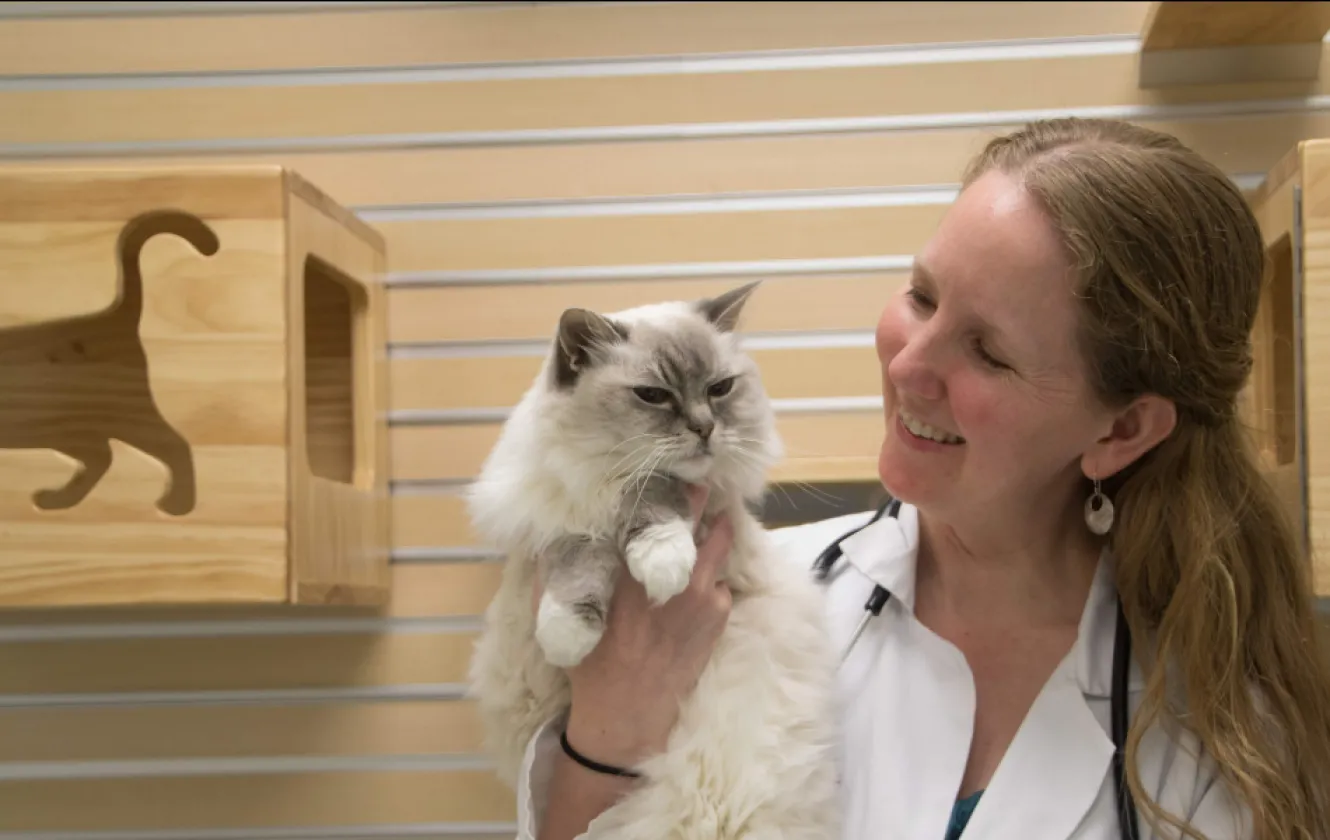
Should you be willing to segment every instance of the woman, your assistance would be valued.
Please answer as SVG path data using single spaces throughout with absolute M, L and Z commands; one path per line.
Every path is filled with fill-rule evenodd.
M 847 641 L 875 584 L 893 596 L 856 644 L 839 673 L 844 715 L 843 774 L 847 839 L 989 837 L 1118 838 L 1109 715 L 1114 632 L 1119 600 L 1134 642 L 1125 765 L 1143 836 L 1319 840 L 1330 832 L 1330 679 L 1312 611 L 1307 566 L 1270 490 L 1253 467 L 1234 407 L 1251 365 L 1249 342 L 1264 268 L 1260 231 L 1241 195 L 1224 175 L 1169 136 L 1119 123 L 1068 119 L 1038 123 L 990 143 L 967 170 L 962 192 L 920 254 L 906 288 L 886 306 L 877 329 L 886 429 L 879 457 L 879 479 L 903 506 L 873 523 L 866 513 L 777 531 L 788 561 L 806 566 L 840 534 L 867 525 L 842 543 L 844 560 L 826 589 L 832 626 Z M 623 575 L 604 641 L 571 675 L 574 701 L 564 731 L 577 752 L 611 766 L 626 767 L 661 747 L 727 616 L 728 593 L 713 581 L 728 548 L 725 528 L 718 528 L 701 548 L 694 588 L 659 609 L 649 609 L 639 585 Z M 576 836 L 633 784 L 631 778 L 590 770 L 564 753 L 553 722 L 532 741 L 519 800 L 524 836 L 552 840 Z

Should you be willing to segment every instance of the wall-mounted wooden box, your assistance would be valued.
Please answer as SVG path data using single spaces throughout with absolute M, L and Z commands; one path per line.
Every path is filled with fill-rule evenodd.
M 1252 197 L 1252 206 L 1261 225 L 1267 256 L 1267 274 L 1253 336 L 1255 367 L 1242 401 L 1243 417 L 1255 437 L 1264 472 L 1279 493 L 1312 558 L 1316 590 L 1319 596 L 1330 596 L 1330 140 L 1302 141 L 1272 168 Z
M 13 166 L 0 169 L 0 606 L 160 604 L 377 604 L 387 599 L 389 546 L 384 301 L 380 283 L 385 251 L 382 237 L 294 173 L 275 166 L 84 169 L 44 169 Z

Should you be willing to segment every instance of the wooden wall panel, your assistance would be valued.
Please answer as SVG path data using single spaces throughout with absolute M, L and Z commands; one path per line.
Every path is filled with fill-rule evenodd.
M 786 442 L 787 457 L 773 473 L 776 481 L 801 481 L 872 480 L 876 466 L 876 449 L 883 433 L 883 420 L 879 409 L 837 413 L 783 415 L 778 418 L 777 429 Z M 496 423 L 398 427 L 393 433 L 393 475 L 400 481 L 423 481 L 434 480 L 465 481 L 475 477 L 500 428 Z
M 560 5 L 562 9 L 506 4 L 457 4 L 464 8 L 220 16 L 161 16 L 120 20 L 65 18 L 11 21 L 0 34 L 0 74 L 63 74 L 199 72 L 361 67 L 404 67 L 448 63 L 522 62 L 704 54 L 763 50 L 808 49 L 1040 37 L 1059 38 L 1107 34 L 1132 35 L 1140 30 L 1148 2 L 951 3 L 924 8 L 912 3 L 803 2 L 767 3 L 757 15 L 747 2 Z
M 83 695 L 134 692 L 222 691 L 240 688 L 250 691 L 376 686 L 400 684 L 450 684 L 464 681 L 472 641 L 469 632 L 363 632 L 287 634 L 153 636 L 122 639 L 85 638 L 72 640 L 10 641 L 0 651 L 0 694 L 21 696 L 35 694 Z
M 390 700 L 377 703 L 353 704 L 305 703 L 254 705 L 199 704 L 174 706 L 42 707 L 0 710 L 0 762 L 111 761 L 193 758 L 199 756 L 226 758 L 365 756 L 422 756 L 475 753 L 482 746 L 475 704 L 467 700 L 435 701 Z
M 719 195 L 798 190 L 829 191 L 951 184 L 967 161 L 991 137 L 1018 126 L 1019 115 L 993 115 L 1013 122 L 936 131 L 873 131 L 703 138 L 684 143 L 675 141 L 597 142 L 566 144 L 447 146 L 425 144 L 423 148 L 371 148 L 345 152 L 235 153 L 172 156 L 172 162 L 183 165 L 229 162 L 283 163 L 297 169 L 342 203 L 374 212 L 383 207 L 411 213 L 418 205 Z M 1141 124 L 1171 132 L 1234 173 L 1256 173 L 1289 148 L 1292 138 L 1330 134 L 1330 114 L 1319 112 L 1278 112 L 1185 118 L 1139 119 Z M 140 158 L 111 156 L 98 159 L 104 166 L 134 165 Z M 80 166 L 80 161 L 50 160 L 46 164 Z
M 547 343 L 563 309 L 575 305 L 605 313 L 662 300 L 697 300 L 719 294 L 751 280 L 747 277 L 734 279 L 645 280 L 628 282 L 581 282 L 513 285 L 397 286 L 389 297 L 391 340 L 400 345 L 491 340 L 527 340 Z M 766 277 L 746 307 L 742 331 L 761 333 L 785 331 L 870 330 L 875 327 L 883 300 L 898 292 L 908 276 L 904 271 L 807 276 Z
M 23 840 L 218 837 L 511 838 L 514 801 L 489 771 L 465 682 L 470 648 L 503 567 L 470 529 L 461 495 L 495 438 L 499 416 L 527 387 L 560 311 L 573 305 L 608 311 L 665 299 L 698 299 L 762 277 L 742 328 L 777 405 L 788 456 L 772 478 L 780 482 L 874 482 L 882 423 L 873 330 L 885 300 L 899 291 L 912 257 L 948 207 L 965 161 L 991 137 L 1037 115 L 1119 115 L 1178 134 L 1247 187 L 1299 139 L 1330 133 L 1325 83 L 1207 86 L 1160 93 L 1136 85 L 1137 39 L 1148 3 L 662 3 L 302 5 L 299 10 L 138 9 L 110 2 L 89 17 L 83 4 L 2 4 L 0 18 L 0 168 L 32 162 L 65 166 L 234 161 L 288 164 L 387 235 L 392 388 L 393 598 L 386 610 L 281 611 L 248 608 L 22 611 L 0 615 L 0 832 L 23 832 Z
M 384 222 L 377 225 L 388 241 L 390 271 L 397 273 L 444 269 L 453 271 L 756 260 L 788 260 L 914 253 L 947 209 L 942 203 L 909 206 L 728 213 L 665 214 L 651 215 Z
M 1125 54 L 1030 59 L 1021 61 L 928 63 L 915 66 L 854 67 L 760 73 L 715 73 L 565 78 L 283 86 L 0 90 L 0 112 L 12 116 L 0 124 L 0 143 L 127 143 L 175 140 L 223 140 L 255 137 L 259 125 L 263 137 L 280 138 L 584 129 L 631 125 L 672 125 L 925 115 L 1102 106 L 1143 106 L 1290 98 L 1325 92 L 1330 74 L 1323 72 L 1310 91 L 1302 83 L 1278 82 L 1198 86 L 1162 93 L 1137 86 L 1135 55 Z
M 6 831 L 160 831 L 198 825 L 221 829 L 311 827 L 373 827 L 392 823 L 497 822 L 513 820 L 516 808 L 510 791 L 485 770 L 427 771 L 384 769 L 376 771 L 234 775 L 178 774 L 116 778 L 0 781 L 0 811 Z
M 496 357 L 412 358 L 395 360 L 392 364 L 393 411 L 425 410 L 444 411 L 455 409 L 510 407 L 516 404 L 533 381 L 543 361 L 537 356 L 501 356 Z M 853 396 L 875 396 L 881 393 L 881 371 L 874 351 L 863 347 L 844 348 L 756 350 L 750 354 L 759 366 L 768 395 L 775 400 L 807 398 Z

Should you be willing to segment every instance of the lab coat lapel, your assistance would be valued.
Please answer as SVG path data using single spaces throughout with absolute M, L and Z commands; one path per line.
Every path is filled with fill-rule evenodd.
M 969 821 L 965 836 L 974 840 L 1041 840 L 1066 840 L 1094 805 L 1111 765 L 1113 743 L 1089 708 L 1077 678 L 1077 649 L 1073 649 L 1038 696 Z
M 1111 680 L 1112 637 L 1115 629 L 1116 605 L 1111 556 L 1102 554 L 1081 619 L 1077 640 L 1038 696 L 974 812 L 965 833 L 966 840 L 1002 840 L 1006 838 L 1066 840 L 1095 805 L 1111 767 L 1113 742 L 1087 702 L 1087 696 L 1108 696 Z

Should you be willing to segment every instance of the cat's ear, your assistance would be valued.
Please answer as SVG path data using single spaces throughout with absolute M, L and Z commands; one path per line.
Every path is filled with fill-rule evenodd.
M 700 301 L 697 305 L 700 312 L 719 330 L 725 332 L 732 332 L 737 326 L 741 312 L 746 302 L 761 281 L 755 281 L 718 296 Z
M 628 339 L 628 332 L 625 326 L 589 310 L 578 308 L 571 308 L 564 311 L 560 317 L 555 344 L 555 356 L 553 370 L 556 385 L 560 387 L 571 387 L 584 370 L 593 362 L 595 349 Z

